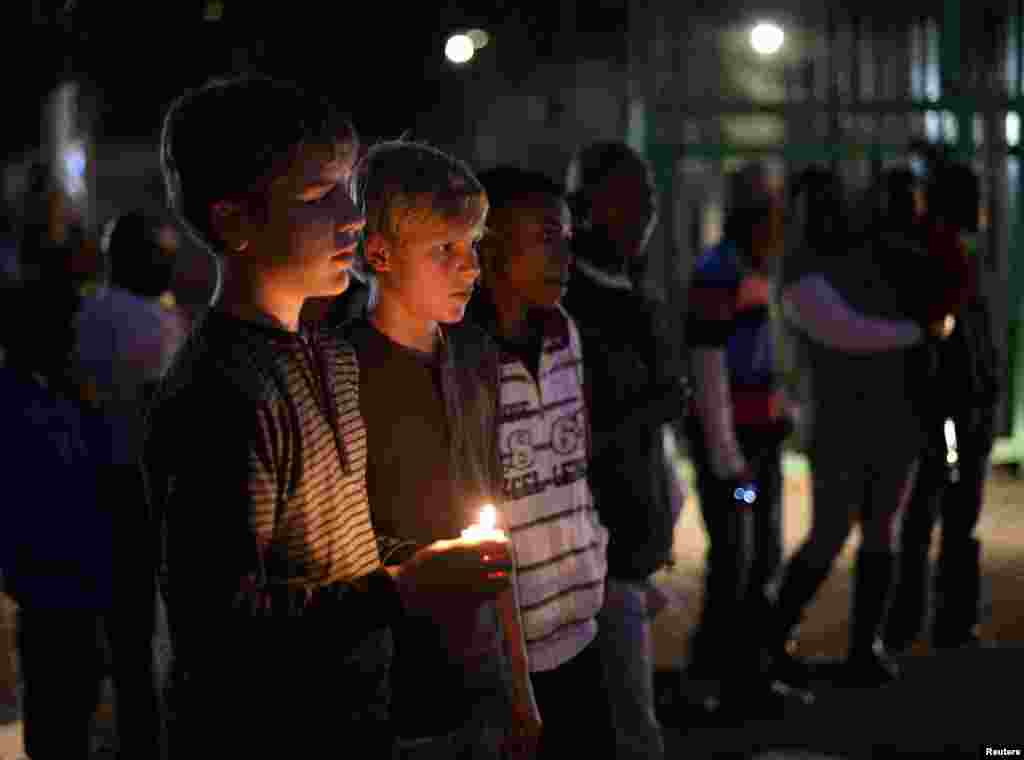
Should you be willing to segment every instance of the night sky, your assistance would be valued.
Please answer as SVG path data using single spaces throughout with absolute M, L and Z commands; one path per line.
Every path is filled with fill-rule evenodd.
M 574 3 L 493 0 L 479 3 L 336 2 L 223 0 L 220 20 L 204 21 L 207 0 L 180 0 L 155 3 L 120 0 L 78 0 L 70 15 L 62 14 L 63 1 L 36 0 L 4 9 L 6 31 L 19 45 L 0 46 L 6 71 L 16 71 L 21 88 L 8 93 L 15 105 L 5 123 L 7 152 L 17 145 L 30 145 L 38 135 L 38 103 L 65 65 L 87 76 L 100 93 L 101 135 L 111 139 L 152 135 L 168 102 L 186 88 L 198 85 L 212 75 L 238 70 L 238 49 L 247 50 L 247 69 L 295 80 L 323 92 L 353 113 L 359 132 L 372 137 L 393 137 L 409 129 L 424 139 L 437 139 L 439 132 L 458 129 L 470 104 L 464 101 L 460 78 L 467 75 L 443 60 L 443 43 L 451 32 L 478 26 L 494 34 L 495 44 L 480 53 L 492 57 L 479 63 L 500 72 L 504 84 L 511 87 L 541 60 L 572 57 L 576 52 L 567 41 L 565 26 L 599 28 L 620 36 L 624 31 L 625 1 L 591 0 L 580 17 L 565 14 L 565 7 L 576 8 Z

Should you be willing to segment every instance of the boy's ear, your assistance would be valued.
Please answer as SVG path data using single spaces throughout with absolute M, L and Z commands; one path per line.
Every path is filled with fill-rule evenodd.
M 379 272 L 391 271 L 391 246 L 389 241 L 379 232 L 373 232 L 367 235 L 364 244 L 365 255 L 368 263 L 374 271 Z
M 232 201 L 217 201 L 210 208 L 210 224 L 217 237 L 222 241 L 226 250 L 232 253 L 240 253 L 246 250 L 249 245 L 248 229 L 244 212 L 240 204 Z

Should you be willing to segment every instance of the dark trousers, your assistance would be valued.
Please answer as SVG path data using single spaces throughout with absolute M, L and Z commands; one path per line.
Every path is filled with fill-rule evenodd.
M 27 754 L 34 760 L 85 760 L 89 757 L 92 720 L 99 701 L 99 687 L 105 668 L 105 653 L 101 633 L 100 616 L 93 610 L 52 610 L 23 606 L 19 608 L 18 641 L 21 675 L 24 684 L 23 705 L 24 741 Z
M 156 586 L 153 572 L 147 572 L 132 578 L 122 578 L 115 582 L 115 606 L 102 619 L 109 649 L 110 663 L 109 673 L 114 687 L 119 756 L 125 759 L 143 757 L 159 760 L 165 753 L 165 717 L 155 665 L 154 640 L 156 629 Z
M 552 670 L 531 673 L 531 681 L 543 724 L 538 760 L 578 757 L 601 757 L 613 752 L 615 741 L 610 708 L 604 680 L 600 651 L 596 639 L 569 661 Z
M 331 756 L 390 760 L 393 751 L 388 715 L 389 670 L 394 647 L 390 631 L 385 628 L 354 642 L 349 635 L 352 620 L 327 621 L 296 617 L 250 621 L 246 624 L 212 624 L 189 627 L 189 636 L 196 636 L 188 657 L 189 669 L 178 686 L 170 746 L 172 758 L 244 758 L 248 760 Z M 430 684 L 424 684 L 423 699 L 430 699 Z
M 163 740 L 163 718 L 156 684 L 152 649 L 153 623 L 146 611 L 146 596 L 136 596 L 134 603 L 99 612 L 94 610 L 53 610 L 22 607 L 19 616 L 18 645 L 24 685 L 24 725 L 26 749 L 32 759 L 88 757 L 92 720 L 99 703 L 101 682 L 108 674 L 113 682 L 120 757 L 142 757 L 160 760 Z M 155 600 L 149 610 L 155 618 Z
M 991 413 L 978 411 L 959 415 L 954 418 L 958 441 L 959 479 L 953 483 L 948 481 L 943 431 L 940 425 L 936 425 L 929 437 L 929 444 L 922 460 L 920 472 L 902 525 L 901 548 L 914 552 L 930 545 L 932 531 L 939 518 L 942 524 L 942 543 L 939 550 L 972 537 L 982 511 L 984 486 L 988 473 L 989 460 L 994 438 L 994 417 Z
M 782 559 L 782 502 L 781 437 L 779 429 L 770 426 L 737 429 L 737 437 L 743 454 L 754 473 L 758 486 L 758 496 L 752 507 L 736 507 L 728 483 L 716 477 L 711 469 L 709 454 L 699 422 L 692 418 L 688 426 L 691 458 L 696 472 L 696 482 L 702 516 L 709 540 L 706 563 L 704 604 L 701 619 L 692 640 L 692 661 L 716 668 L 743 658 L 743 652 L 736 651 L 737 634 L 747 626 L 757 626 L 768 612 L 771 593 Z M 756 651 L 749 651 L 750 658 L 756 658 Z
M 939 519 L 942 527 L 935 589 L 941 594 L 943 608 L 950 613 L 951 624 L 963 633 L 976 623 L 979 588 L 979 546 L 973 535 L 983 506 L 983 495 L 994 435 L 994 415 L 991 410 L 973 410 L 953 417 L 957 432 L 959 476 L 957 482 L 950 482 L 942 423 L 939 419 L 933 423 L 922 459 L 919 475 L 902 523 L 900 537 L 900 576 L 891 616 L 890 637 L 903 646 L 912 642 L 922 628 L 928 609 L 932 574 L 929 559 L 933 530 Z

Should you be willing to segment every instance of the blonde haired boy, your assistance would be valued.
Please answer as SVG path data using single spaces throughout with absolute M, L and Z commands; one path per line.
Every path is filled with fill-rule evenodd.
M 440 539 L 453 538 L 478 518 L 483 503 L 498 503 L 502 492 L 502 470 L 497 446 L 498 354 L 483 332 L 461 323 L 480 274 L 476 251 L 489 207 L 484 191 L 468 166 L 427 145 L 398 141 L 372 147 L 365 158 L 363 189 L 367 215 L 364 261 L 376 281 L 376 305 L 367 317 L 348 321 L 345 333 L 359 356 L 361 408 L 367 425 L 369 450 L 367 481 L 374 529 L 393 550 L 384 562 L 401 561 L 406 552 Z M 540 727 L 530 688 L 525 651 L 514 593 L 509 591 L 492 604 L 445 604 L 420 615 L 410 614 L 395 628 L 396 656 L 393 672 L 393 718 L 401 758 L 499 757 L 503 750 L 519 756 L 530 753 Z

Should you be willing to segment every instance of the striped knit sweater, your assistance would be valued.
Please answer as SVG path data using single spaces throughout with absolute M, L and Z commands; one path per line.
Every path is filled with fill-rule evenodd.
M 381 566 L 370 520 L 365 484 L 366 434 L 358 406 L 358 369 L 352 348 L 338 338 L 311 329 L 298 334 L 212 312 L 191 336 L 164 383 L 153 412 L 146 452 L 147 473 L 154 504 L 165 519 L 168 579 L 173 599 L 180 584 L 221 594 L 270 589 L 288 587 L 308 591 L 333 582 L 348 583 L 367 576 Z
M 587 480 L 588 446 L 588 422 L 582 387 L 582 352 L 578 333 L 567 313 L 559 308 L 547 321 L 536 383 L 520 359 L 507 352 L 502 353 L 500 443 L 505 478 L 503 510 L 517 555 L 519 591 L 531 671 L 551 670 L 571 659 L 593 640 L 597 630 L 595 618 L 603 603 L 607 533 L 593 507 Z

